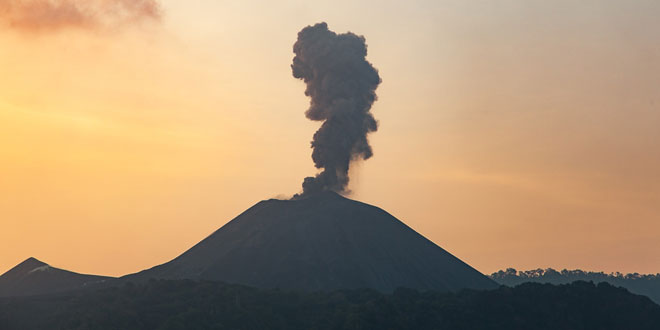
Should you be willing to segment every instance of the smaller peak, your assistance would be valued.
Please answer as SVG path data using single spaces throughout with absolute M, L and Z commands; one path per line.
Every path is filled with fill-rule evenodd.
M 33 257 L 30 257 L 17 265 L 5 273 L 0 277 L 8 277 L 17 276 L 21 274 L 26 274 L 30 272 L 35 269 L 40 268 L 44 269 L 44 267 L 49 265 Z
M 47 266 L 49 265 L 33 257 L 29 257 L 29 258 L 25 260 L 15 267 L 24 267 L 22 266 L 29 267 L 38 267 Z

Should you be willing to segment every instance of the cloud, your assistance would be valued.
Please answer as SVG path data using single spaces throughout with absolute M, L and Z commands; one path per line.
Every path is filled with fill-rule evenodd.
M 0 0 L 0 24 L 11 29 L 32 32 L 52 32 L 69 28 L 87 29 L 114 28 L 129 25 L 148 20 L 158 20 L 161 16 L 161 8 L 156 0 Z

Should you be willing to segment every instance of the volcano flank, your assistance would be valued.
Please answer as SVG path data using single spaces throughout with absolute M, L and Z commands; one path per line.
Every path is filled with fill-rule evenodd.
M 164 279 L 188 279 L 222 281 L 263 288 L 276 288 L 308 291 L 342 289 L 370 288 L 389 293 L 398 287 L 426 290 L 454 291 L 465 288 L 480 289 L 496 288 L 494 282 L 413 230 L 380 208 L 345 198 L 333 192 L 326 191 L 295 200 L 266 200 L 258 203 L 241 214 L 208 237 L 172 261 L 124 278 L 129 280 Z

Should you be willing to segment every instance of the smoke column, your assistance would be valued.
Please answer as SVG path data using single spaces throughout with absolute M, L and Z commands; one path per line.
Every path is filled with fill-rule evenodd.
M 296 195 L 294 198 L 328 190 L 345 193 L 349 181 L 348 174 L 351 161 L 370 158 L 373 154 L 372 149 L 368 142 L 367 134 L 377 130 L 378 125 L 370 110 L 377 97 L 375 91 L 381 81 L 377 70 L 366 60 L 367 48 L 364 37 L 350 33 L 338 34 L 329 30 L 326 23 L 319 23 L 313 26 L 307 26 L 298 33 L 298 38 L 293 47 L 295 55 L 292 66 L 293 77 L 304 80 L 306 87 L 305 94 L 311 98 L 309 109 L 305 113 L 307 118 L 316 121 L 323 121 L 322 125 L 314 135 L 311 144 L 313 149 L 312 158 L 316 167 L 323 170 L 314 177 L 304 178 L 302 195 Z

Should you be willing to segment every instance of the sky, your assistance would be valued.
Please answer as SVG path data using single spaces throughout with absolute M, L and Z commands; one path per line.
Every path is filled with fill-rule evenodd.
M 319 125 L 303 116 L 309 105 L 304 83 L 291 75 L 292 46 L 300 28 L 323 21 L 338 34 L 349 31 L 366 37 L 369 61 L 377 68 L 382 79 L 372 111 L 380 128 L 369 136 L 375 156 L 351 167 L 350 198 L 379 206 L 454 255 L 486 274 L 505 268 L 530 269 L 551 267 L 611 272 L 660 273 L 660 19 L 659 1 L 510 1 L 218 1 L 34 0 L 26 1 L 0 0 L 0 274 L 30 256 L 61 268 L 84 273 L 119 276 L 169 261 L 260 200 L 300 193 L 302 178 L 315 174 L 309 142 Z

